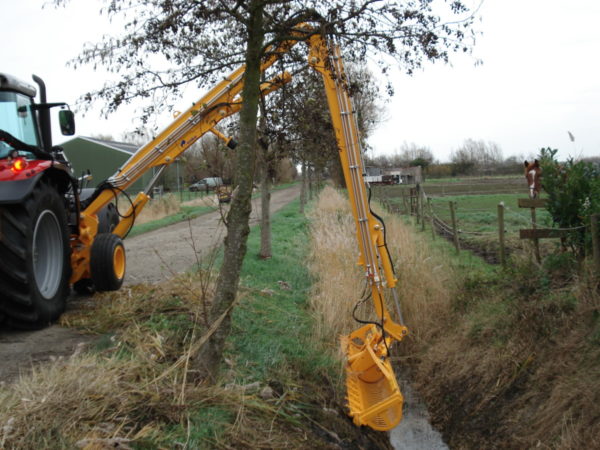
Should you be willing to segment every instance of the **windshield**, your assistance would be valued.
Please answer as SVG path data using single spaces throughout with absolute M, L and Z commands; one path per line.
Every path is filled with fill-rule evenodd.
M 23 94 L 7 91 L 0 91 L 0 129 L 6 131 L 16 138 L 26 143 L 34 146 L 38 146 L 35 117 L 31 109 L 31 99 Z M 13 147 L 0 140 L 0 158 L 5 158 Z

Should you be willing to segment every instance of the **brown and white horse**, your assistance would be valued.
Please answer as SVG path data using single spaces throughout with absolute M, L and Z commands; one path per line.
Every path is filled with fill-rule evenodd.
M 529 189 L 529 196 L 532 200 L 538 197 L 541 189 L 541 175 L 542 171 L 537 158 L 534 162 L 530 163 L 528 161 L 524 161 L 525 173 Z

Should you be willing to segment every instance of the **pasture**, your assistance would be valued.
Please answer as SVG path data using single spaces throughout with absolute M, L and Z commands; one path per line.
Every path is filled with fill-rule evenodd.
M 423 214 L 426 228 L 431 230 L 432 218 L 437 234 L 452 238 L 453 229 L 450 203 L 454 203 L 455 218 L 461 247 L 472 250 L 484 257 L 490 262 L 497 262 L 499 250 L 499 236 L 498 205 L 502 202 L 504 206 L 504 231 L 505 247 L 508 254 L 518 251 L 531 251 L 531 241 L 519 239 L 519 230 L 533 228 L 530 208 L 518 208 L 518 199 L 528 198 L 528 189 L 526 181 L 522 176 L 504 177 L 466 178 L 428 180 L 421 185 L 423 195 Z M 399 185 L 395 186 L 373 186 L 373 197 L 382 202 L 390 211 L 411 216 L 420 224 L 420 219 L 417 213 L 418 205 L 415 185 Z M 541 228 L 552 228 L 552 219 L 545 209 L 536 209 L 536 227 Z M 559 244 L 559 240 L 541 240 L 540 244 L 542 251 L 550 251 Z

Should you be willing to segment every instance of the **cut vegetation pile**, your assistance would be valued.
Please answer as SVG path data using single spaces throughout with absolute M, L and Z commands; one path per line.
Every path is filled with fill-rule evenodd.
M 213 277 L 209 261 L 203 269 L 156 286 L 138 286 L 80 301 L 63 318 L 63 324 L 98 334 L 96 348 L 80 350 L 74 355 L 37 368 L 11 385 L 0 387 L 0 448 L 36 449 L 41 448 L 276 448 L 386 448 L 387 436 L 354 427 L 343 409 L 342 374 L 338 363 L 314 336 L 313 318 L 307 309 L 311 280 L 305 265 L 307 246 L 307 221 L 299 214 L 296 202 L 273 217 L 273 259 L 258 259 L 258 230 L 253 230 L 242 276 L 242 289 L 232 316 L 232 333 L 223 351 L 224 365 L 216 385 L 199 383 L 188 366 L 209 328 L 203 319 L 211 296 Z

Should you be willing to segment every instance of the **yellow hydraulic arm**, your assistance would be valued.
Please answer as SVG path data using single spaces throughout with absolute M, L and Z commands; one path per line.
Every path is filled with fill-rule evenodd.
M 315 35 L 310 38 L 309 64 L 322 75 L 337 142 L 345 180 L 356 226 L 356 234 L 360 251 L 359 263 L 362 267 L 371 291 L 371 297 L 380 323 L 365 325 L 342 339 L 343 350 L 347 357 L 346 376 L 347 393 L 350 413 L 356 425 L 367 425 L 376 430 L 389 430 L 399 423 L 402 417 L 403 399 L 389 357 L 389 349 L 395 340 L 400 341 L 409 332 L 405 326 L 394 321 L 387 309 L 384 294 L 384 287 L 393 293 L 399 317 L 401 318 L 395 286 L 397 282 L 385 241 L 383 225 L 371 212 L 363 177 L 364 169 L 355 112 L 349 94 L 339 45 L 331 41 L 327 44 L 320 35 Z
M 370 210 L 366 187 L 363 177 L 364 169 L 355 112 L 350 98 L 339 45 L 331 40 L 327 41 L 315 34 L 305 40 L 309 47 L 309 65 L 321 74 L 323 80 L 355 223 L 360 254 L 358 263 L 364 268 L 364 273 L 379 322 L 368 324 L 342 338 L 343 349 L 347 357 L 347 396 L 350 415 L 356 425 L 366 425 L 377 430 L 389 430 L 399 423 L 402 417 L 403 399 L 390 360 L 389 350 L 394 341 L 401 341 L 409 332 L 404 325 L 393 320 L 386 306 L 385 292 L 392 292 L 395 301 L 398 318 L 402 320 L 395 287 L 397 282 L 386 245 L 383 224 Z M 99 211 L 152 167 L 164 168 L 207 132 L 212 132 L 227 142 L 229 138 L 222 135 L 215 127 L 219 121 L 239 111 L 242 102 L 240 95 L 243 85 L 245 66 L 233 72 L 185 112 L 177 116 L 173 122 L 154 139 L 139 150 L 107 181 L 106 186 L 80 215 L 79 235 L 72 236 L 72 283 L 90 276 L 90 250 L 97 233 Z M 131 208 L 112 232 L 122 238 L 132 225 L 136 216 L 148 200 L 147 192 L 140 192 L 132 203 Z M 260 69 L 264 71 L 297 42 L 305 39 L 310 28 L 306 25 L 303 30 L 268 53 Z M 266 95 L 290 81 L 291 76 L 285 73 L 260 86 L 262 94 Z
M 174 121 L 155 138 L 136 152 L 106 183 L 106 187 L 80 214 L 79 234 L 71 239 L 72 252 L 71 261 L 72 270 L 71 283 L 90 276 L 90 249 L 97 234 L 98 224 L 97 213 L 118 195 L 129 187 L 151 168 L 158 166 L 159 170 L 154 179 L 171 163 L 201 137 L 209 131 L 228 142 L 230 141 L 215 128 L 218 122 L 240 110 L 242 103 L 240 93 L 243 87 L 244 65 L 222 81 L 185 112 L 177 116 Z M 133 201 L 131 206 L 112 232 L 121 237 L 125 236 L 135 219 L 149 199 L 148 192 L 140 192 Z M 284 73 L 261 85 L 261 94 L 266 95 L 291 80 L 290 73 Z M 263 72 L 277 60 L 278 52 L 274 52 L 272 57 L 264 61 L 262 65 Z

